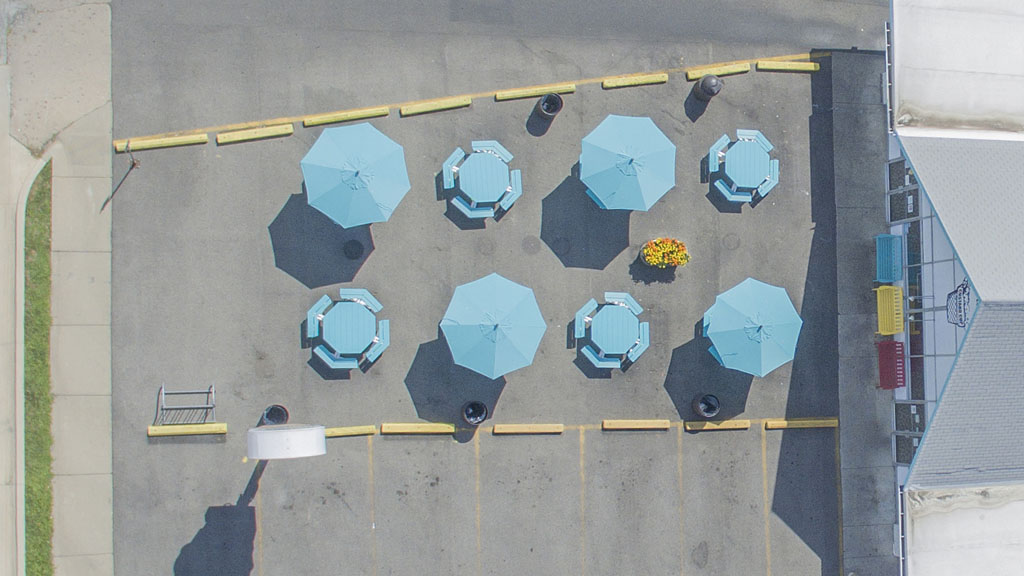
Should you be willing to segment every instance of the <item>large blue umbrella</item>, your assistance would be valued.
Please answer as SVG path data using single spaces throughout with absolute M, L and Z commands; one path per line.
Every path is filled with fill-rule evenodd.
M 494 379 L 514 370 L 530 365 L 544 333 L 546 326 L 532 290 L 493 273 L 485 277 L 457 287 L 440 325 L 447 341 L 455 363 Z
M 610 115 L 582 140 L 582 150 L 580 158 L 580 177 L 588 189 L 588 193 L 595 202 L 604 209 L 634 210 L 646 211 L 675 185 L 675 146 L 658 128 L 650 118 Z
M 300 163 L 305 183 L 308 203 L 342 226 L 348 228 L 387 220 L 410 188 L 403 148 L 368 123 L 325 129 Z
M 717 296 L 715 304 L 705 313 L 703 322 L 704 333 L 713 341 L 709 351 L 723 366 L 761 377 L 793 359 L 802 323 L 785 289 L 748 278 L 736 286 Z

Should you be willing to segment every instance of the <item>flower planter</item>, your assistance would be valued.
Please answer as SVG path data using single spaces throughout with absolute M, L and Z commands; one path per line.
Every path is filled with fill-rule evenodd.
M 640 260 L 646 265 L 662 269 L 680 267 L 685 266 L 691 258 L 684 243 L 674 238 L 656 238 L 646 243 L 641 250 Z

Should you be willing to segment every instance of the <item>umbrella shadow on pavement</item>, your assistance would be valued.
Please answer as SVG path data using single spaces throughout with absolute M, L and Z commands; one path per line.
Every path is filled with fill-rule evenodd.
M 505 385 L 505 378 L 491 379 L 467 368 L 454 364 L 448 345 L 439 330 L 439 338 L 420 345 L 405 379 L 405 383 L 419 418 L 431 422 L 456 424 L 455 439 L 462 443 L 471 440 L 477 430 L 462 420 L 462 407 L 470 401 L 479 401 L 486 405 L 490 415 L 494 414 L 495 407 Z
M 542 218 L 540 238 L 560 260 L 565 267 L 602 270 L 629 246 L 630 210 L 606 210 L 599 207 L 586 193 L 587 188 L 577 176 L 570 175 L 542 200 Z
M 736 417 L 744 412 L 753 376 L 739 371 L 728 369 L 718 364 L 708 351 L 710 340 L 700 336 L 702 322 L 698 321 L 695 327 L 695 338 L 673 350 L 664 385 L 682 420 L 692 420 L 698 418 L 691 407 L 695 397 L 700 394 L 713 394 L 719 398 L 721 405 L 720 412 L 713 420 L 724 420 Z
M 255 508 L 251 505 L 259 486 L 259 482 L 266 466 L 266 461 L 258 461 L 245 488 L 234 505 L 211 506 L 207 509 L 204 524 L 189 543 L 182 547 L 173 565 L 174 576 L 204 576 L 210 574 L 221 576 L 248 576 L 254 568 L 253 554 L 256 531 L 256 519 Z
M 375 247 L 369 225 L 345 229 L 308 204 L 304 190 L 303 193 L 291 195 L 282 209 L 268 227 L 276 266 L 309 288 L 352 281 Z

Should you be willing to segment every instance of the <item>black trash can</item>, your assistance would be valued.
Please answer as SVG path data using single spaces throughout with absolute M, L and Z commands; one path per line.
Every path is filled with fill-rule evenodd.
M 699 394 L 693 399 L 692 407 L 695 413 L 702 418 L 709 419 L 717 416 L 720 410 L 720 401 L 716 396 L 709 394 Z
M 477 401 L 471 401 L 464 405 L 462 411 L 462 417 L 467 424 L 474 426 L 481 424 L 488 417 L 488 409 L 484 403 Z
M 540 98 L 535 106 L 536 113 L 542 118 L 549 121 L 554 119 L 556 115 L 560 112 L 563 106 L 563 100 L 559 94 L 555 93 L 551 93 L 545 95 Z
M 285 406 L 274 404 L 265 409 L 261 419 L 261 425 L 275 425 L 286 424 L 289 418 L 289 414 Z
M 698 81 L 693 94 L 699 99 L 703 101 L 708 101 L 719 93 L 724 85 L 723 81 L 718 77 L 714 75 L 705 75 Z

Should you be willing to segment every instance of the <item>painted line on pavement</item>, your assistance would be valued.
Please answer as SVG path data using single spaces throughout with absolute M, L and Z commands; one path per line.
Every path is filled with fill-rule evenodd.
M 766 576 L 771 576 L 771 557 L 770 534 L 770 511 L 768 497 L 767 449 L 767 435 L 765 427 L 762 426 L 760 432 L 761 454 L 763 498 L 763 510 L 765 537 L 766 571 Z
M 531 97 L 527 95 L 516 96 L 515 93 L 544 88 L 548 92 L 559 92 L 556 88 L 572 86 L 574 92 L 577 86 L 602 83 L 632 76 L 686 73 L 688 81 L 698 79 L 699 75 L 691 77 L 693 71 L 705 72 L 716 68 L 746 65 L 747 69 L 758 62 L 776 62 L 809 60 L 828 56 L 830 52 L 805 52 L 764 58 L 755 58 L 695 66 L 677 67 L 629 75 L 610 75 L 567 82 L 491 91 L 440 98 L 417 100 L 372 107 L 365 107 L 318 114 L 309 114 L 175 131 L 145 136 L 113 140 L 114 150 L 119 153 L 125 152 L 130 141 L 132 151 L 208 143 L 208 134 L 243 130 L 268 126 L 302 122 L 305 127 L 384 115 L 381 111 L 385 108 L 408 108 L 414 111 L 446 100 L 496 97 L 499 93 L 508 96 L 500 101 Z M 374 115 L 364 116 L 370 111 L 377 111 Z

